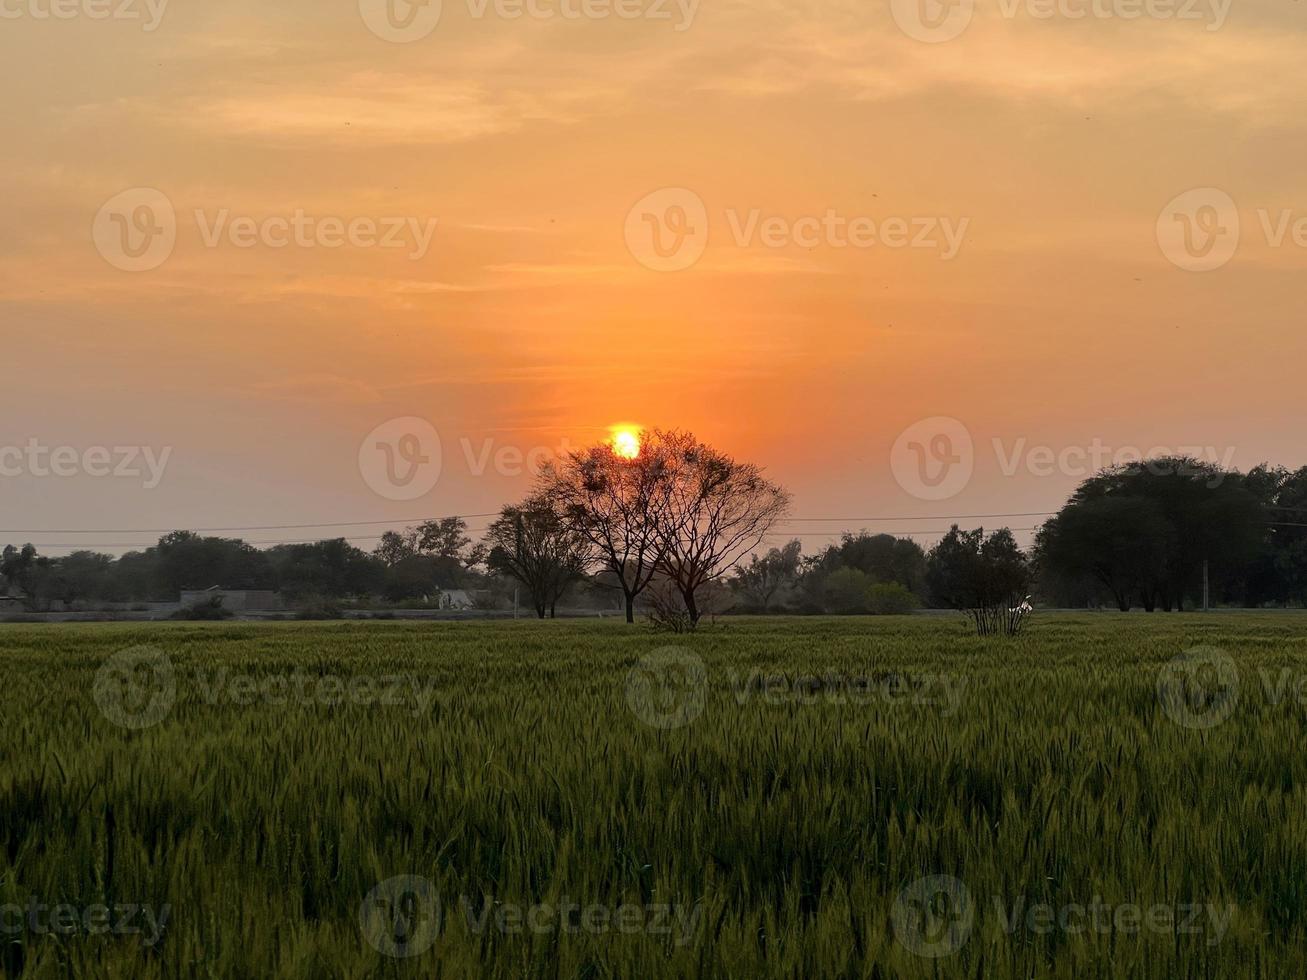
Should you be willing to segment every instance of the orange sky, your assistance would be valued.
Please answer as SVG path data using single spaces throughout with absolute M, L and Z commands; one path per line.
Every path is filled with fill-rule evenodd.
M 1233 1 L 1221 21 L 1030 15 L 1024 4 L 979 1 L 962 35 L 938 44 L 907 37 L 887 3 L 703 0 L 633 17 L 563 17 L 557 0 L 513 20 L 474 0 L 445 0 L 430 34 L 403 44 L 376 35 L 355 2 L 167 3 L 153 31 L 140 20 L 42 17 L 51 0 L 3 0 L 0 40 L 6 192 L 0 200 L 0 299 L 6 391 L 0 445 L 173 447 L 159 486 L 115 477 L 0 475 L 0 528 L 15 529 L 210 527 L 389 519 L 492 511 L 524 489 L 527 477 L 475 465 L 481 453 L 592 442 L 618 420 L 686 429 L 761 464 L 795 493 L 798 516 L 906 516 L 877 529 L 944 529 L 937 516 L 1054 510 L 1079 476 L 1003 462 L 1021 447 L 1212 447 L 1238 465 L 1304 462 L 1300 376 L 1307 345 L 1300 304 L 1307 240 L 1292 223 L 1307 214 L 1301 57 L 1305 14 L 1296 3 Z M 431 493 L 410 502 L 378 496 L 359 472 L 359 441 L 382 422 L 405 415 L 429 419 L 441 437 L 443 470 Z M 298 212 L 316 219 L 436 222 L 428 247 L 238 245 L 226 232 L 207 245 L 215 220 L 290 218 Z M 907 426 L 938 415 L 961 421 L 975 442 L 974 474 L 946 500 L 923 500 L 895 478 L 890 449 Z M 1238 208 L 1239 248 L 1223 266 L 1203 273 L 1179 268 L 1158 244 L 1167 204 L 1192 188 L 1217 188 Z M 175 248 L 157 268 L 126 273 L 97 250 L 97 212 L 120 193 L 157 189 L 176 212 Z M 880 235 L 933 218 L 966 230 L 957 251 L 788 239 L 741 238 L 751 216 L 809 230 L 826 215 L 872 222 Z M 682 188 L 654 202 L 701 201 L 702 257 L 672 272 L 648 268 L 633 205 L 662 188 Z M 148 543 L 153 535 L 1 534 L 0 541 Z M 813 547 L 841 526 L 793 525 Z M 251 541 L 318 536 L 251 531 Z

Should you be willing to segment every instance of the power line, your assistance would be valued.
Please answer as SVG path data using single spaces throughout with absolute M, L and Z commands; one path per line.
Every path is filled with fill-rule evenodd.
M 198 533 L 229 533 L 255 531 L 324 529 L 389 525 L 395 527 L 456 518 L 467 520 L 499 517 L 499 512 L 479 514 L 449 515 L 445 517 L 415 518 L 404 520 L 376 520 L 244 526 L 182 528 L 111 528 L 89 529 L 52 528 L 40 529 L 0 529 L 0 534 L 167 534 L 179 530 L 186 530 Z M 937 515 L 918 515 L 859 517 L 792 517 L 783 519 L 782 523 L 815 523 L 822 522 L 855 524 L 859 523 L 913 521 L 952 521 L 1047 516 L 1057 512 L 1025 512 L 1005 514 Z
M 899 517 L 795 517 L 783 519 L 782 523 L 795 522 L 839 522 L 846 523 L 907 521 L 928 520 L 955 521 L 981 519 L 1004 519 L 1009 518 L 1051 516 L 1057 511 L 1047 512 L 1030 512 L 999 514 L 975 514 L 946 516 L 916 515 L 907 515 Z
M 448 519 L 455 517 L 466 520 L 499 517 L 498 513 L 484 514 L 451 515 L 447 517 L 417 518 L 402 520 L 373 520 L 329 523 L 289 524 L 249 526 L 183 528 L 158 528 L 66 529 L 0 529 L 0 534 L 167 534 L 179 530 L 187 530 L 197 533 L 227 533 L 247 531 L 282 530 L 301 530 L 317 528 L 338 528 L 389 525 L 393 527 Z

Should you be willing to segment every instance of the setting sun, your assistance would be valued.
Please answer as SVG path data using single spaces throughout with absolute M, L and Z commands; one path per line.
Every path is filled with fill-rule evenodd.
M 611 442 L 614 451 L 617 455 L 626 459 L 633 459 L 639 456 L 641 446 L 639 433 L 637 429 L 621 427 L 614 429 Z

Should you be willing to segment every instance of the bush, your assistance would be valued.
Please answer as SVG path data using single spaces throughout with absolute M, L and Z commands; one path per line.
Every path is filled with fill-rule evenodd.
M 295 611 L 295 619 L 300 620 L 332 620 L 344 618 L 343 611 L 339 603 L 333 600 L 320 597 L 311 597 L 302 602 Z
M 223 607 L 221 595 L 210 599 L 201 601 L 192 606 L 178 610 L 172 614 L 171 618 L 175 620 L 206 621 L 218 621 L 228 619 L 234 616 L 233 612 Z
M 867 605 L 870 612 L 876 615 L 899 615 L 908 614 L 918 609 L 919 601 L 917 596 L 899 583 L 879 583 L 871 586 L 867 591 Z
M 857 569 L 841 568 L 827 575 L 821 586 L 822 601 L 827 612 L 834 614 L 860 614 L 867 612 L 867 597 L 871 582 L 866 574 Z

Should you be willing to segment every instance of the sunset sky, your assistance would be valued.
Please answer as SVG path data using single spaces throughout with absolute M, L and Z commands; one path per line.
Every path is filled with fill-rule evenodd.
M 0 199 L 0 315 L 5 386 L 0 446 L 172 448 L 158 487 L 127 477 L 0 476 L 0 543 L 83 544 L 117 552 L 158 535 L 66 531 L 393 521 L 494 511 L 524 491 L 529 479 L 481 456 L 600 441 L 617 422 L 684 429 L 756 463 L 793 491 L 798 518 L 899 516 L 876 530 L 945 530 L 941 516 L 1054 511 L 1080 476 L 1004 464 L 1024 447 L 1208 447 L 1243 469 L 1262 461 L 1307 464 L 1303 427 L 1304 291 L 1307 127 L 1301 72 L 1307 5 L 1279 0 L 1194 5 L 1193 18 L 1032 16 L 1025 3 L 980 0 L 959 37 L 931 44 L 908 36 L 889 1 L 623 0 L 640 17 L 564 17 L 556 0 L 514 19 L 477 0 L 445 0 L 428 35 L 400 44 L 369 27 L 371 0 L 168 3 L 153 30 L 145 0 L 129 5 L 142 19 L 93 18 L 74 1 L 68 19 L 45 18 L 51 0 L 1 0 L 0 41 L 6 192 Z M 389 419 L 426 418 L 441 436 L 441 477 L 425 497 L 398 501 L 374 492 L 360 471 L 360 442 Z M 958 420 L 974 439 L 974 475 L 946 500 L 921 499 L 895 477 L 891 450 L 906 428 L 934 416 Z M 125 272 L 105 255 L 96 217 L 118 194 L 154 188 L 176 210 L 175 248 L 155 269 Z M 1194 188 L 1216 189 L 1237 207 L 1238 249 L 1218 269 L 1183 269 L 1159 238 L 1171 202 Z M 401 247 L 237 244 L 230 221 L 295 218 L 403 222 Z M 639 236 L 649 207 L 701 201 L 702 255 L 685 267 L 659 272 Z M 891 245 L 893 221 L 966 230 L 956 249 Z M 841 246 L 817 227 L 824 216 L 875 223 L 877 243 Z M 843 523 L 787 524 L 815 549 Z M 249 541 L 301 540 L 342 531 L 249 531 Z M 380 525 L 344 531 L 365 548 Z M 1029 528 L 1038 518 L 964 522 Z

